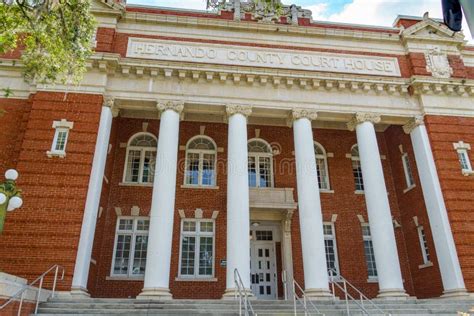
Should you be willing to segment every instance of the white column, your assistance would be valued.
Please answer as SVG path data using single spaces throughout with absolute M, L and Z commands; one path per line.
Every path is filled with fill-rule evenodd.
M 155 170 L 151 209 L 150 212 L 150 219 L 144 287 L 141 294 L 136 298 L 143 299 L 171 299 L 169 287 L 171 255 L 175 206 L 176 181 L 180 115 L 184 107 L 182 102 L 167 101 L 165 102 L 158 102 L 157 107 L 161 114 Z
M 227 257 L 226 280 L 226 290 L 224 294 L 224 298 L 233 297 L 236 291 L 236 287 L 234 281 L 234 270 L 237 269 L 242 279 L 245 288 L 250 294 L 250 241 L 249 236 L 250 226 L 249 203 L 248 163 L 247 132 L 247 118 L 251 113 L 251 107 L 241 106 L 227 106 L 228 126 L 227 188 Z
M 365 197 L 378 275 L 379 287 L 379 297 L 406 297 L 400 267 L 398 254 L 391 213 L 384 176 L 374 124 L 380 122 L 380 116 L 366 113 L 357 113 L 348 125 L 350 130 L 356 130 L 362 172 L 364 184 Z
M 85 207 L 75 266 L 71 290 L 71 295 L 90 296 L 87 292 L 87 284 L 94 238 L 98 212 L 101 194 L 108 149 L 113 115 L 112 111 L 113 103 L 113 99 L 107 99 L 102 107 L 94 155 L 88 188 Z
M 404 126 L 405 132 L 411 136 L 413 146 L 418 170 L 422 187 L 422 190 L 432 232 L 441 274 L 444 289 L 444 293 L 443 297 L 468 296 L 462 273 L 457 253 L 443 196 L 432 152 L 428 135 L 423 121 L 423 117 L 417 117 Z
M 298 208 L 300 225 L 305 286 L 305 291 L 307 296 L 313 298 L 322 298 L 330 296 L 329 288 L 323 229 L 322 213 L 315 157 L 313 136 L 311 120 L 316 119 L 317 113 L 306 110 L 293 110 L 292 114 L 294 137 L 298 200 Z

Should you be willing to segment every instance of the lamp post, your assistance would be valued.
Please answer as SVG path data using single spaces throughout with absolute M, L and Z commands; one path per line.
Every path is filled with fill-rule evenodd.
M 14 210 L 21 207 L 23 203 L 21 196 L 21 191 L 16 185 L 16 181 L 18 177 L 18 172 L 13 169 L 8 169 L 5 174 L 5 178 L 6 180 L 2 183 L 0 183 L 0 234 L 2 234 L 6 215 L 6 213 Z

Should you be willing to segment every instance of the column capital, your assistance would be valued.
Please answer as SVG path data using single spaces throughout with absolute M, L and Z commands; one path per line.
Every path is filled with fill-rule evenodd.
M 347 124 L 347 126 L 350 131 L 354 131 L 357 125 L 358 125 L 365 122 L 370 122 L 374 124 L 381 122 L 381 118 L 380 114 L 376 113 L 372 113 L 358 112 L 353 117 Z
M 416 116 L 410 119 L 408 123 L 403 126 L 403 129 L 406 134 L 410 134 L 415 128 L 421 125 L 424 125 L 424 117 L 420 115 L 421 116 Z
M 110 108 L 113 117 L 117 117 L 119 114 L 120 110 L 116 104 L 115 102 L 115 98 L 114 97 L 109 95 L 110 96 L 104 96 L 103 105 L 109 108 Z
M 183 112 L 184 108 L 184 102 L 179 100 L 157 100 L 157 104 L 156 106 L 160 117 L 163 112 L 167 110 L 171 110 L 179 114 L 181 119 L 182 119 Z
M 226 117 L 228 118 L 233 115 L 236 114 L 241 114 L 245 116 L 247 119 L 252 113 L 252 108 L 251 106 L 241 105 L 226 105 Z
M 310 109 L 298 108 L 292 110 L 288 118 L 287 122 L 290 127 L 292 126 L 293 122 L 299 119 L 306 118 L 310 120 L 311 121 L 316 120 L 318 116 L 318 112 L 314 110 Z

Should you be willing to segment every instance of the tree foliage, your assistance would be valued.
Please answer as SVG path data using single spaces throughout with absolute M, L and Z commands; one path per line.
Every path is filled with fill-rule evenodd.
M 24 65 L 24 77 L 28 82 L 43 83 L 62 82 L 60 83 L 79 83 L 85 71 L 86 60 L 92 55 L 92 40 L 96 24 L 95 20 L 90 12 L 91 4 L 90 0 L 0 0 L 0 54 L 8 53 L 17 49 L 21 49 L 21 60 Z

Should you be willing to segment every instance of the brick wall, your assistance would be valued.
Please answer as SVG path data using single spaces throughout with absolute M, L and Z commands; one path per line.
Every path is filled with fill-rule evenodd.
M 5 272 L 32 280 L 54 264 L 62 264 L 66 269 L 66 279 L 58 285 L 60 290 L 68 290 L 71 284 L 87 189 L 95 145 L 102 100 L 102 96 L 39 92 L 31 97 L 31 108 L 16 166 L 20 174 L 19 185 L 23 191 L 24 204 L 22 208 L 8 214 L 4 231 L 0 238 L 0 269 Z M 67 158 L 47 158 L 46 151 L 50 150 L 54 134 L 53 121 L 65 119 L 74 122 L 74 128 L 71 130 L 67 147 Z
M 18 158 L 23 140 L 31 106 L 30 100 L 4 98 L 0 98 L 0 124 L 2 127 L 2 134 L 0 138 L 0 176 L 3 180 L 3 175 L 6 169 L 15 168 L 18 162 Z
M 474 177 L 466 177 L 461 174 L 461 167 L 456 153 L 452 144 L 461 141 L 474 145 L 474 118 L 453 117 L 441 116 L 426 116 L 425 120 L 431 143 L 433 153 L 435 160 L 448 213 L 466 286 L 470 292 L 474 291 L 474 249 L 472 246 L 474 242 L 474 216 L 472 216 L 474 209 Z M 471 163 L 474 167 L 474 151 L 469 152 Z
M 404 133 L 400 126 L 391 126 L 385 133 L 387 141 L 393 178 L 401 216 L 401 221 L 402 229 L 407 247 L 407 253 L 416 297 L 421 298 L 441 296 L 443 289 L 439 269 L 428 217 L 424 201 L 410 136 Z M 424 263 L 419 240 L 417 228 L 413 219 L 415 215 L 418 219 L 418 223 L 424 227 L 431 259 L 433 266 L 421 268 L 419 267 Z M 402 152 L 408 154 L 415 181 L 415 187 L 408 191 L 402 160 Z
M 218 190 L 207 190 L 182 188 L 185 151 L 180 150 L 178 155 L 179 163 L 176 198 L 170 281 L 170 288 L 175 298 L 220 298 L 225 290 L 225 269 L 219 265 L 220 261 L 226 257 L 225 247 L 226 241 L 226 165 L 220 161 L 226 160 L 227 150 L 227 125 L 221 124 L 182 122 L 180 128 L 180 145 L 185 146 L 189 139 L 199 134 L 201 125 L 206 126 L 205 135 L 211 137 L 224 152 L 218 152 L 217 179 Z M 330 221 L 332 214 L 338 214 L 335 227 L 341 273 L 371 296 L 376 296 L 378 289 L 377 283 L 367 283 L 367 276 L 361 228 L 357 215 L 361 214 L 367 219 L 364 195 L 354 194 L 351 160 L 345 157 L 357 140 L 355 134 L 347 131 L 325 130 L 314 130 L 315 139 L 335 156 L 328 159 L 331 187 L 336 193 L 322 194 L 322 201 L 324 220 Z M 113 123 L 118 125 L 116 138 L 113 142 L 112 154 L 115 160 L 110 181 L 110 195 L 106 206 L 99 221 L 103 236 L 99 243 L 96 237 L 94 248 L 101 247 L 100 254 L 94 250 L 97 262 L 97 280 L 93 281 L 94 287 L 92 295 L 102 297 L 133 297 L 140 293 L 144 281 L 107 280 L 110 275 L 117 218 L 114 207 L 120 207 L 123 215 L 130 215 L 130 208 L 135 205 L 140 207 L 140 215 L 145 216 L 149 215 L 152 187 L 134 187 L 119 185 L 122 181 L 126 151 L 123 145 L 136 133 L 142 131 L 143 122 L 149 122 L 147 131 L 157 135 L 159 126 L 159 121 L 119 118 Z M 216 224 L 215 282 L 189 282 L 177 281 L 179 261 L 180 218 L 177 210 L 183 209 L 188 217 L 194 217 L 195 208 L 204 209 L 204 218 L 210 218 L 213 211 L 219 211 Z M 260 137 L 282 149 L 280 154 L 274 157 L 274 167 L 275 187 L 287 187 L 296 188 L 296 179 L 294 165 L 292 130 L 286 127 L 248 126 L 248 138 L 256 137 L 256 129 L 260 129 Z M 392 170 L 390 153 L 383 133 L 378 133 L 379 144 L 382 154 L 388 156 L 383 162 L 392 213 L 397 221 L 402 222 Z M 293 251 L 295 278 L 299 283 L 304 284 L 298 212 L 296 212 L 292 225 Z M 395 229 L 402 271 L 407 291 L 413 296 L 414 292 L 410 270 L 407 247 L 402 229 Z

